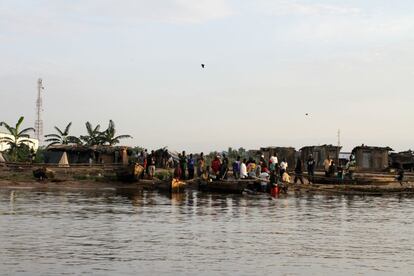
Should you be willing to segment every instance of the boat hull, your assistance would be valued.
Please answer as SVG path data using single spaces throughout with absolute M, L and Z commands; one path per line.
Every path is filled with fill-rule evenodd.
M 202 191 L 218 192 L 223 193 L 231 193 L 240 194 L 250 185 L 254 185 L 255 181 L 247 180 L 226 180 L 210 181 L 206 181 L 200 180 L 199 185 L 199 189 Z
M 155 185 L 155 188 L 161 191 L 175 193 L 180 192 L 184 192 L 184 191 L 186 187 L 186 183 L 176 179 L 172 179 L 174 180 L 164 181 L 157 182 Z

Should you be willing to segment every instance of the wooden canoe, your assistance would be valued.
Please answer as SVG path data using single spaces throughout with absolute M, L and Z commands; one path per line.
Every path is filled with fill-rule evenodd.
M 142 174 L 144 170 L 143 166 L 136 163 L 135 164 L 131 164 L 127 166 L 118 168 L 116 171 L 116 174 L 117 180 L 125 182 L 132 182 L 139 181 L 139 178 L 141 174 Z
M 391 182 L 393 181 L 393 178 L 387 177 L 363 177 L 359 176 L 354 179 L 345 178 L 343 179 L 334 177 L 316 176 L 312 179 L 311 177 L 312 183 L 317 184 L 339 185 L 365 185 L 378 183 Z M 308 176 L 305 178 L 309 180 Z
M 250 185 L 254 185 L 255 180 L 220 180 L 212 181 L 200 180 L 199 185 L 199 189 L 203 191 L 208 191 L 226 193 L 231 193 L 240 194 Z
M 167 192 L 183 192 L 186 186 L 186 183 L 177 179 L 171 179 L 173 180 L 160 181 L 155 183 L 155 185 L 156 189 Z

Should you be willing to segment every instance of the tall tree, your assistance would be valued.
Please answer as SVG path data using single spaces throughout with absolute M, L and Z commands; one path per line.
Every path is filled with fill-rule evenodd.
M 85 127 L 86 125 L 87 135 L 81 135 L 80 138 L 85 144 L 87 146 L 99 145 L 102 144 L 102 132 L 100 132 L 100 126 L 99 124 L 94 128 L 90 122 L 89 121 L 85 123 Z
M 44 142 L 50 142 L 49 146 L 57 144 L 61 144 L 65 145 L 70 144 L 77 144 L 81 143 L 80 139 L 74 136 L 70 136 L 69 133 L 70 128 L 72 124 L 72 122 L 70 122 L 65 128 L 63 131 L 59 128 L 56 126 L 54 127 L 57 132 L 56 134 L 50 134 L 44 136 L 47 138 Z
M 34 144 L 30 139 L 29 141 L 30 136 L 28 133 L 36 129 L 29 127 L 31 128 L 20 129 L 24 119 L 22 115 L 17 122 L 14 127 L 11 126 L 5 122 L 0 122 L 0 126 L 4 126 L 12 137 L 6 137 L 0 138 L 0 142 L 7 143 L 9 146 L 8 152 L 12 161 L 18 161 L 18 152 L 28 148 L 28 144 Z
M 131 138 L 133 137 L 129 135 L 122 135 L 116 136 L 116 133 L 115 124 L 111 119 L 109 122 L 108 128 L 104 131 L 101 134 L 101 140 L 102 144 L 113 145 L 120 143 L 120 139 Z

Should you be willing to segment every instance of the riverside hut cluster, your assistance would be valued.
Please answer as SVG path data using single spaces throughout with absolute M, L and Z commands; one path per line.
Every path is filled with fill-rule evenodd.
M 263 147 L 259 149 L 241 152 L 228 152 L 204 154 L 205 153 L 188 154 L 184 151 L 180 153 L 167 150 L 166 148 L 154 151 L 142 150 L 138 152 L 131 148 L 122 146 L 97 146 L 91 147 L 63 145 L 55 145 L 48 148 L 45 153 L 45 163 L 67 165 L 76 164 L 127 164 L 133 162 L 141 164 L 144 168 L 144 174 L 150 178 L 154 177 L 155 168 L 165 168 L 174 169 L 175 176 L 182 179 L 191 179 L 196 176 L 200 177 L 207 173 L 217 178 L 226 178 L 231 174 L 234 178 L 259 177 L 263 173 L 271 174 L 275 170 L 282 178 L 284 172 L 299 175 L 295 180 L 302 181 L 301 174 L 306 172 L 310 178 L 318 171 L 328 177 L 336 177 L 341 178 L 352 177 L 353 172 L 383 172 L 392 169 L 403 169 L 412 170 L 414 162 L 413 152 L 409 151 L 401 153 L 396 153 L 389 147 L 368 146 L 364 145 L 358 146 L 348 153 L 341 152 L 341 146 L 327 145 L 305 146 L 298 150 L 292 147 Z

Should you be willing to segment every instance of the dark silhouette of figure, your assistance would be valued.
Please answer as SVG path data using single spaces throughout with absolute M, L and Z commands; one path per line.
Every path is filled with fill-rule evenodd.
M 294 183 L 296 184 L 298 180 L 302 183 L 300 184 L 304 184 L 303 180 L 302 171 L 303 173 L 302 167 L 302 163 L 300 158 L 298 158 L 297 161 L 295 168 L 295 174 Z

